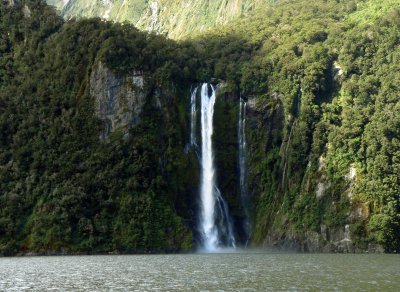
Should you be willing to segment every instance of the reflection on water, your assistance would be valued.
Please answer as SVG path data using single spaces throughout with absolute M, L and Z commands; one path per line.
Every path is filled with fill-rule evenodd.
M 301 291 L 307 290 L 366 291 L 400 291 L 400 257 L 396 255 L 315 254 L 240 253 L 223 253 L 219 254 L 158 255 L 102 256 L 31 257 L 9 258 L 0 258 L 0 291 L 41 291 L 45 290 L 104 291 L 114 290 L 119 291 L 185 291 L 189 290 L 200 291 L 274 291 L 278 290 Z

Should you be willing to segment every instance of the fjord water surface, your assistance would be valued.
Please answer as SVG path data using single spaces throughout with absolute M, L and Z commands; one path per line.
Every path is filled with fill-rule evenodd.
M 216 291 L 302 291 L 306 290 L 317 291 L 400 291 L 400 257 L 396 255 L 329 254 L 288 254 L 266 253 L 229 253 L 223 254 L 152 255 L 108 256 L 21 257 L 0 258 L 0 291 L 44 291 L 48 290 L 63 291 Z

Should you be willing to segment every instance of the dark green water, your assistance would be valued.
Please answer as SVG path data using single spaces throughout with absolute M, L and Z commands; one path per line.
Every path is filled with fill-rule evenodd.
M 155 255 L 125 256 L 85 256 L 0 258 L 0 291 L 119 291 L 400 291 L 400 255 L 314 254 L 239 253 L 226 254 Z

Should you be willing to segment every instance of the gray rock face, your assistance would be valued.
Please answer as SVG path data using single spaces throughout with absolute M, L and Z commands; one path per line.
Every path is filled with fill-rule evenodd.
M 375 244 L 369 244 L 367 249 L 360 249 L 356 247 L 351 236 L 350 229 L 350 225 L 346 224 L 345 226 L 331 227 L 330 228 L 323 224 L 320 227 L 320 232 L 311 231 L 307 231 L 303 233 L 296 232 L 291 229 L 289 230 L 282 230 L 284 229 L 276 230 L 273 226 L 270 230 L 268 235 L 263 242 L 263 247 L 268 249 L 272 248 L 281 250 L 285 250 L 301 252 L 312 252 L 335 253 L 357 253 L 362 252 L 381 253 L 385 252 L 382 246 Z
M 273 229 L 263 243 L 264 247 L 273 247 L 285 250 L 291 250 L 303 252 L 331 252 L 352 253 L 358 251 L 351 240 L 350 235 L 349 224 L 343 227 L 331 228 L 327 228 L 325 225 L 321 225 L 321 234 L 313 231 L 306 231 L 305 233 L 301 234 L 291 231 L 286 231 L 286 233 L 278 232 L 277 234 Z
M 23 9 L 23 13 L 25 18 L 31 18 L 32 13 L 30 9 L 27 5 L 24 5 Z
M 7 5 L 11 7 L 19 3 L 19 0 L 3 0 L 3 2 L 9 4 Z
M 247 106 L 252 110 L 256 110 L 256 104 L 257 98 L 254 96 L 249 96 L 247 100 Z
M 100 61 L 94 68 L 90 77 L 90 95 L 94 98 L 95 106 L 95 113 L 98 118 L 103 121 L 104 127 L 100 136 L 101 139 L 106 139 L 110 134 L 116 130 L 121 130 L 126 135 L 129 129 L 137 125 L 140 120 L 140 116 L 144 107 L 148 93 L 145 89 L 145 80 L 143 74 L 136 72 L 130 75 L 122 77 L 118 76 L 104 65 Z

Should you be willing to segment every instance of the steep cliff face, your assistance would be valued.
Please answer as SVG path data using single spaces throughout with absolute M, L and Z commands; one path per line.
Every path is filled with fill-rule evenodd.
M 183 38 L 219 25 L 224 24 L 231 20 L 238 18 L 250 11 L 264 7 L 275 1 L 273 0 L 237 0 L 233 1 L 221 0 L 212 1 L 198 0 L 183 1 L 175 0 L 155 0 L 151 1 L 137 0 L 46 0 L 50 5 L 54 5 L 60 11 L 64 18 L 79 17 L 100 17 L 107 20 L 112 20 L 118 22 L 128 21 L 141 29 L 167 35 L 172 38 L 177 39 Z
M 249 185 L 253 200 L 253 245 L 259 246 L 310 252 L 358 252 L 362 251 L 383 252 L 385 248 L 368 238 L 364 224 L 372 214 L 369 202 L 364 202 L 356 192 L 360 190 L 362 180 L 355 164 L 351 162 L 338 178 L 338 173 L 333 174 L 329 171 L 336 167 L 333 160 L 335 150 L 332 145 L 336 140 L 333 136 L 329 136 L 333 141 L 327 138 L 322 148 L 309 145 L 310 149 L 303 163 L 297 163 L 298 156 L 293 156 L 300 148 L 304 133 L 300 126 L 302 114 L 300 104 L 301 94 L 297 94 L 299 101 L 293 100 L 296 106 L 288 108 L 284 106 L 285 96 L 276 92 L 257 99 L 249 96 L 248 101 L 249 171 Z M 332 76 L 334 95 L 339 95 L 330 102 L 335 103 L 340 97 L 341 86 L 340 71 L 337 64 L 334 66 L 336 74 Z M 312 133 L 314 141 L 318 141 L 320 133 L 318 127 Z
M 100 138 L 105 139 L 108 135 L 116 130 L 121 130 L 124 135 L 128 134 L 129 129 L 138 124 L 147 97 L 150 92 L 145 90 L 145 81 L 143 73 L 135 72 L 128 76 L 120 77 L 116 75 L 100 61 L 94 68 L 90 77 L 90 95 L 94 98 L 95 106 L 95 114 L 103 123 L 103 129 Z
M 376 1 L 364 1 L 358 5 L 340 5 L 334 1 L 322 1 L 314 7 L 298 0 L 282 6 L 275 19 L 271 14 L 266 24 L 263 15 L 231 24 L 227 30 L 215 34 L 219 40 L 208 50 L 215 52 L 222 47 L 228 56 L 217 55 L 215 72 L 243 90 L 244 96 L 248 95 L 248 118 L 249 184 L 253 199 L 253 230 L 252 237 L 254 246 L 271 246 L 292 248 L 297 250 L 350 252 L 363 250 L 380 251 L 394 251 L 399 249 L 399 176 L 397 158 L 399 152 L 396 125 L 399 119 L 392 111 L 399 103 L 393 99 L 399 86 L 393 84 L 395 69 L 383 54 L 395 59 L 398 55 L 398 6 Z M 249 46 L 255 43 L 260 49 L 257 54 L 252 53 L 252 60 L 243 66 L 234 66 L 246 58 L 246 46 L 236 46 L 237 50 L 230 54 L 227 44 L 236 37 L 241 45 L 248 41 Z M 242 72 L 241 79 L 237 78 L 237 72 Z M 232 31 L 241 32 L 235 36 Z M 336 9 L 337 13 L 329 13 Z
M 332 182 L 327 178 L 325 157 L 319 156 L 318 170 L 311 170 L 311 161 L 303 168 L 291 164 L 290 155 L 292 143 L 296 143 L 296 120 L 283 105 L 284 96 L 274 93 L 265 99 L 264 103 L 258 102 L 252 97 L 248 98 L 248 130 L 249 141 L 248 146 L 250 191 L 253 197 L 253 244 L 269 248 L 273 247 L 299 251 L 322 252 L 353 252 L 357 250 L 350 231 L 350 226 L 364 220 L 366 216 L 363 209 L 356 203 L 347 202 L 345 208 L 341 199 L 333 196 Z M 349 197 L 356 181 L 356 174 L 354 169 L 350 169 L 346 177 L 346 192 Z M 328 216 L 343 216 L 335 222 L 329 221 Z M 370 245 L 370 250 L 374 250 L 378 247 Z M 298 167 L 294 175 L 293 167 Z
M 380 0 L 363 1 L 358 7 L 355 2 L 319 1 L 312 5 L 304 0 L 290 1 L 254 18 L 244 19 L 191 41 L 179 43 L 151 34 L 140 32 L 130 25 L 115 24 L 97 19 L 62 22 L 53 9 L 36 0 L 0 1 L 0 58 L 0 254 L 11 254 L 26 251 L 110 252 L 175 251 L 190 248 L 198 236 L 199 163 L 195 151 L 185 151 L 189 133 L 189 88 L 199 81 L 224 80 L 215 107 L 213 142 L 218 185 L 229 205 L 239 240 L 244 244 L 244 211 L 239 200 L 238 141 L 238 117 L 239 95 L 247 101 L 247 169 L 252 226 L 251 239 L 252 246 L 274 246 L 306 251 L 334 251 L 347 252 L 363 250 L 380 251 L 398 251 L 400 246 L 399 159 L 400 155 L 399 80 L 398 71 L 400 10 L 391 6 L 396 0 L 384 3 L 389 13 L 382 12 Z M 165 19 L 175 24 L 184 19 L 190 28 L 191 23 L 183 2 L 143 2 L 135 21 L 140 24 L 143 12 L 150 30 L 162 31 Z M 193 1 L 212 23 L 225 22 L 226 8 L 234 5 L 233 13 L 246 8 L 243 1 L 229 2 L 215 1 L 209 14 L 200 9 L 205 1 Z M 180 7 L 185 17 L 159 17 Z M 110 9 L 97 14 L 107 18 L 113 16 Z M 65 11 L 76 6 L 72 0 L 65 3 Z M 369 19 L 352 18 L 360 13 Z M 106 2 L 108 9 L 118 1 L 112 1 Z M 193 21 L 205 20 L 195 14 Z M 186 27 L 177 26 L 175 34 Z M 368 23 L 371 14 L 376 23 Z M 163 3 L 172 5 L 162 8 Z
M 178 48 L 174 42 L 139 32 L 130 26 L 114 25 L 97 20 L 72 21 L 67 24 L 63 23 L 54 10 L 36 0 L 26 0 L 10 6 L 5 1 L 0 2 L 0 50 L 0 255 L 14 255 L 20 253 L 39 253 L 156 252 L 176 251 L 191 248 L 194 243 L 191 228 L 194 229 L 193 198 L 197 167 L 191 154 L 185 154 L 185 111 L 190 83 L 183 78 L 177 64 L 173 60 Z

